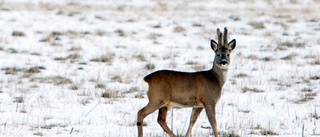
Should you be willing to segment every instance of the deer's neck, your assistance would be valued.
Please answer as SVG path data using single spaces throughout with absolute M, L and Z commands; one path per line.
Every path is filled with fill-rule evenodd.
M 212 71 L 214 71 L 212 72 L 218 76 L 218 79 L 221 87 L 223 87 L 224 84 L 227 78 L 228 69 L 222 69 L 217 66 L 213 65 Z

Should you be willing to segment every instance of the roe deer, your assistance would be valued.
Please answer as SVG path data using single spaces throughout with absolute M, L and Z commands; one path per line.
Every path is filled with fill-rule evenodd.
M 172 107 L 193 107 L 190 120 L 190 124 L 186 134 L 187 137 L 191 136 L 191 131 L 201 111 L 205 108 L 208 119 L 213 129 L 213 133 L 215 137 L 218 137 L 215 107 L 221 95 L 222 88 L 226 80 L 230 59 L 229 55 L 236 46 L 236 40 L 234 39 L 228 43 L 227 36 L 227 28 L 224 28 L 224 34 L 222 34 L 218 27 L 217 31 L 218 39 L 218 43 L 211 39 L 211 47 L 215 53 L 212 69 L 206 71 L 192 72 L 194 73 L 168 70 L 159 70 L 144 77 L 144 81 L 148 83 L 148 90 L 147 95 L 150 102 L 145 107 L 138 111 L 137 123 L 138 129 L 138 137 L 143 137 L 143 119 L 148 115 L 158 109 L 159 109 L 158 122 L 165 132 L 171 137 L 176 137 L 174 133 L 169 129 L 166 123 L 166 115 L 168 110 Z

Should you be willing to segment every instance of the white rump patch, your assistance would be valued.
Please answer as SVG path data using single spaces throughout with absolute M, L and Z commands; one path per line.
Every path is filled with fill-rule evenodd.
M 147 92 L 149 88 L 149 84 L 144 80 L 141 80 L 142 90 L 145 92 Z

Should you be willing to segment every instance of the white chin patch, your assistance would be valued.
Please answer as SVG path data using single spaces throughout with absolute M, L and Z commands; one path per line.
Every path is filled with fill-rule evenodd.
M 228 68 L 228 64 L 221 64 L 220 67 L 222 69 L 227 69 Z
M 216 63 L 215 62 L 215 66 L 219 67 L 221 69 L 228 69 L 228 64 L 224 64 L 226 65 L 220 64 L 220 65 Z

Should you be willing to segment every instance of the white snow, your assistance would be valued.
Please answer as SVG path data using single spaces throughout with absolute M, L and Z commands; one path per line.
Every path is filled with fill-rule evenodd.
M 248 137 L 270 136 L 271 132 L 281 137 L 312 136 L 320 136 L 320 25 L 320 0 L 307 0 L 303 1 L 289 0 L 274 1 L 264 0 L 219 1 L 215 0 L 180 1 L 158 0 L 106 0 L 92 1 L 60 0 L 56 1 L 46 0 L 5 0 L 0 2 L 0 136 L 85 136 L 128 137 L 137 136 L 136 117 L 137 111 L 147 104 L 146 92 L 140 84 L 143 77 L 156 70 L 169 69 L 192 72 L 211 68 L 214 54 L 210 47 L 210 39 L 216 39 L 216 28 L 228 27 L 230 40 L 237 39 L 237 45 L 231 56 L 232 62 L 221 99 L 217 105 L 217 118 L 220 135 L 225 133 Z M 184 135 L 189 125 L 190 107 L 181 109 L 174 109 L 168 113 L 167 123 L 176 135 Z M 157 111 L 145 118 L 144 136 L 167 136 L 157 122 Z M 192 132 L 192 136 L 211 136 L 212 129 L 203 110 Z M 104 57 L 105 62 L 93 61 Z

